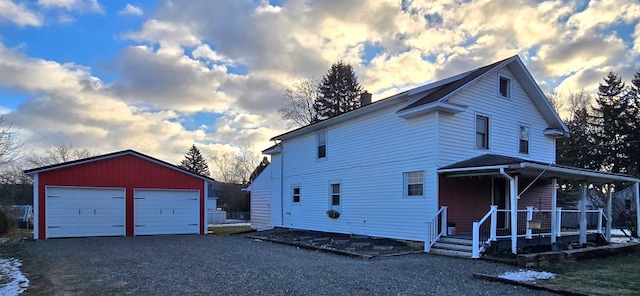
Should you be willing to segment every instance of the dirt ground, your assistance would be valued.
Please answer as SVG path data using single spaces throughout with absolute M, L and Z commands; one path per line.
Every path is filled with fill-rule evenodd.
M 421 242 L 396 240 L 359 235 L 354 235 L 313 231 L 291 229 L 283 228 L 277 228 L 272 230 L 258 232 L 249 234 L 248 236 L 255 239 L 262 239 L 313 249 L 317 249 L 342 252 L 348 255 L 352 255 L 365 257 L 388 256 L 419 252 L 424 251 L 424 244 Z

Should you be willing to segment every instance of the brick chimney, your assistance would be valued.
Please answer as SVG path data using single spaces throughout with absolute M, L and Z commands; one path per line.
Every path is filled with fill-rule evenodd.
M 361 94 L 360 99 L 361 107 L 371 104 L 372 96 L 372 95 L 370 92 L 369 94 L 366 90 L 362 93 Z

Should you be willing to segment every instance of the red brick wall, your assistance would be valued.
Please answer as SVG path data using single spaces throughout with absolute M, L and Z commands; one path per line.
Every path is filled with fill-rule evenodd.
M 472 221 L 481 219 L 490 209 L 492 194 L 492 183 L 491 178 L 448 178 L 443 176 L 439 176 L 439 200 L 440 206 L 448 206 L 448 222 L 456 222 L 456 230 L 458 234 L 472 233 Z

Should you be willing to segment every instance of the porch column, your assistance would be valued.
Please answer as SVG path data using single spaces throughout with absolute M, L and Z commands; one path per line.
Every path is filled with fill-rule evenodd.
M 587 184 L 586 182 L 582 182 L 582 191 L 580 207 L 580 221 L 579 225 L 580 229 L 579 243 L 581 244 L 585 244 L 586 242 L 587 218 L 586 220 L 586 216 L 587 188 Z
M 518 226 L 517 211 L 518 207 L 517 188 L 517 176 L 509 180 L 510 190 L 510 196 L 511 218 L 511 249 L 513 254 L 517 254 L 517 240 L 518 240 L 517 236 Z
M 636 235 L 640 238 L 640 199 L 639 194 L 640 196 L 639 187 L 640 187 L 638 182 L 637 181 L 634 185 L 635 204 L 636 206 L 636 231 L 637 231 Z
M 607 242 L 611 242 L 611 237 L 612 217 L 612 195 L 611 184 L 607 184 L 607 198 L 608 196 L 607 202 L 607 206 L 606 219 L 607 217 L 605 235 Z
M 556 214 L 557 208 L 557 178 L 552 178 L 551 183 L 552 188 L 551 203 L 551 234 L 550 238 L 552 244 L 556 243 L 557 227 L 557 212 Z

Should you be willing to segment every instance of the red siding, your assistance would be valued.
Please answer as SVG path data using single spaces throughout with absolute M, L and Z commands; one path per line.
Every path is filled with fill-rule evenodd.
M 456 223 L 456 230 L 458 234 L 472 233 L 472 224 L 474 220 L 479 220 L 489 211 L 492 200 L 492 183 L 490 178 L 471 178 L 467 179 L 453 178 L 448 178 L 444 176 L 439 176 L 439 201 L 441 206 L 448 206 L 448 221 Z
M 518 210 L 525 210 L 527 206 L 532 206 L 538 209 L 545 210 L 551 210 L 551 197 L 553 188 L 551 184 L 546 184 L 543 182 L 539 181 L 529 188 L 523 193 L 522 193 L 518 202 Z M 519 190 L 518 192 L 520 193 L 529 185 L 532 180 L 528 179 L 521 179 L 518 184 Z
M 205 229 L 204 220 L 205 212 L 204 180 L 198 178 L 133 155 L 124 155 L 116 157 L 40 173 L 38 177 L 39 207 L 38 211 L 39 219 L 39 238 L 45 238 L 46 234 L 45 207 L 46 209 L 45 187 L 50 186 L 112 187 L 126 188 L 126 236 L 133 236 L 133 188 L 150 189 L 187 189 L 200 191 L 200 233 L 203 234 Z

